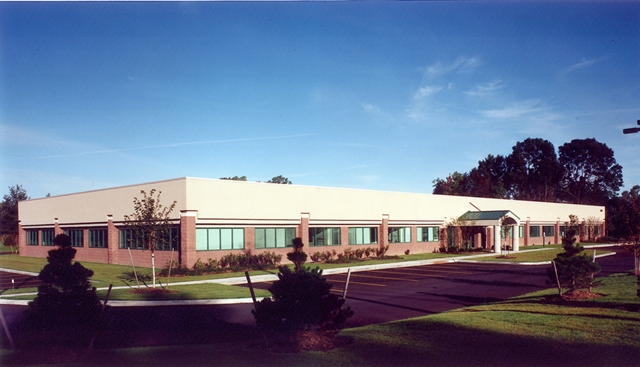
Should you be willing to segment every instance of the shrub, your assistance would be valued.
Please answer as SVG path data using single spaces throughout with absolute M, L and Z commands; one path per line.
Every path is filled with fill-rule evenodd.
M 292 240 L 293 250 L 292 252 L 287 253 L 287 259 L 294 263 L 295 269 L 296 271 L 300 271 L 302 266 L 307 259 L 307 254 L 301 249 L 304 245 L 301 238 L 298 237 Z
M 78 262 L 72 262 L 77 251 L 72 247 L 69 236 L 61 234 L 54 238 L 55 249 L 48 251 L 47 263 L 37 277 L 44 283 L 38 287 L 38 294 L 34 300 L 30 302 L 25 314 L 25 325 L 28 330 L 52 330 L 56 332 L 56 339 L 63 340 L 62 336 L 70 337 L 70 342 L 75 343 L 80 341 L 95 330 L 99 323 L 102 305 L 96 294 L 96 289 L 92 287 L 89 278 L 93 275 L 93 271 L 84 267 Z
M 280 267 L 279 279 L 268 289 L 274 297 L 266 298 L 256 304 L 256 309 L 252 311 L 260 328 L 281 333 L 286 333 L 304 330 L 339 330 L 348 319 L 353 316 L 353 311 L 348 307 L 343 309 L 344 299 L 340 296 L 330 292 L 332 284 L 327 282 L 319 268 L 312 269 L 308 267 L 302 267 L 294 272 L 287 267 Z
M 588 256 L 583 254 L 584 248 L 580 244 L 576 244 L 575 233 L 575 229 L 568 229 L 562 239 L 562 243 L 564 252 L 558 254 L 554 261 L 557 268 L 552 267 L 548 269 L 548 276 L 553 283 L 559 282 L 562 288 L 567 288 L 571 291 L 587 288 L 597 285 L 593 278 L 593 274 L 598 273 L 601 267 Z M 556 278 L 556 268 L 558 276 Z
M 230 271 L 261 270 L 273 269 L 277 268 L 281 261 L 282 255 L 275 254 L 274 252 L 266 252 L 254 255 L 244 253 L 240 254 L 229 254 L 222 257 L 219 261 L 211 258 L 204 262 L 199 258 L 195 263 L 193 267 L 189 268 L 181 264 L 174 261 L 171 266 L 171 275 L 182 276 L 196 276 L 206 274 L 212 274 Z M 169 272 L 169 261 L 159 273 L 159 276 L 168 276 Z

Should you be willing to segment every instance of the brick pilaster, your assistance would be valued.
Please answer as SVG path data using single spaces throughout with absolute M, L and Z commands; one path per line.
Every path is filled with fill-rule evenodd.
M 298 231 L 298 235 L 302 240 L 303 244 L 307 245 L 308 247 L 309 241 L 309 225 L 310 213 L 306 212 L 302 212 L 299 226 Z
M 379 241 L 381 249 L 382 248 L 386 247 L 389 243 L 388 244 L 389 230 L 389 215 L 387 214 L 383 214 L 381 223 L 380 228 Z
M 194 265 L 197 259 L 196 256 L 196 226 L 197 210 L 181 210 L 180 213 L 180 263 L 185 266 L 190 267 Z
M 110 213 L 107 217 L 107 240 L 108 256 L 107 263 L 112 264 L 118 264 L 118 240 L 119 242 L 118 235 L 118 230 L 114 224 L 113 217 Z

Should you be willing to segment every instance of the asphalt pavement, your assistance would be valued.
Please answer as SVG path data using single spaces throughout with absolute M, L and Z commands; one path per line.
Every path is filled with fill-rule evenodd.
M 534 265 L 482 262 L 468 262 L 457 258 L 446 260 L 438 260 L 354 268 L 350 275 L 345 304 L 354 310 L 354 317 L 349 320 L 346 326 L 352 327 L 438 313 L 467 306 L 499 301 L 519 295 L 551 287 L 547 282 L 546 272 L 550 264 Z M 251 311 L 253 307 L 251 299 L 243 300 L 147 302 L 109 302 L 113 307 L 108 311 L 113 319 L 111 328 L 131 331 L 122 335 L 134 335 L 141 330 L 153 331 L 151 340 L 123 339 L 129 345 L 160 345 L 179 335 L 183 338 L 190 333 L 176 331 L 184 329 L 184 325 L 214 329 L 222 322 L 250 326 L 256 325 Z M 598 262 L 603 268 L 601 275 L 624 272 L 633 269 L 633 256 L 615 247 L 616 255 L 598 258 Z M 2 299 L 0 304 L 7 323 L 13 327 L 20 319 L 26 303 Z M 343 294 L 347 276 L 346 269 L 325 271 L 325 277 L 334 285 L 332 291 Z M 252 277 L 253 287 L 268 289 L 275 276 Z M 215 281 L 233 284 L 243 284 L 243 278 Z

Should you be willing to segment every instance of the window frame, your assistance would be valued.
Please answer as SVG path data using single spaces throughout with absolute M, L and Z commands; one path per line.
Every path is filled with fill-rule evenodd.
M 108 248 L 108 229 L 88 229 L 88 248 Z
M 388 227 L 388 243 L 412 243 L 411 227 Z
M 50 247 L 54 246 L 55 230 L 53 229 L 45 229 L 41 230 L 41 237 L 40 241 L 42 246 L 45 246 Z
M 80 248 L 84 247 L 84 232 L 83 230 L 75 229 L 66 229 L 68 230 L 64 230 L 64 234 L 68 236 L 70 239 L 71 247 Z
M 254 249 L 271 249 L 292 247 L 292 240 L 296 238 L 296 228 L 290 227 L 262 227 L 254 229 Z M 272 237 L 272 243 L 268 240 Z
M 341 246 L 341 227 L 309 227 L 309 247 L 326 247 Z M 320 245 L 319 243 L 318 239 L 322 239 L 322 243 Z M 322 236 L 318 235 L 322 232 Z
M 537 225 L 535 226 L 530 226 L 529 229 L 529 237 L 532 238 L 537 238 L 541 237 L 541 226 Z
M 348 245 L 370 245 L 379 243 L 379 227 L 348 227 Z
M 223 251 L 244 250 L 246 246 L 245 235 L 245 228 L 221 227 L 202 227 L 200 228 L 196 228 L 196 251 Z M 204 248 L 202 248 L 204 243 Z
M 417 227 L 416 232 L 416 242 L 439 242 L 440 235 L 439 234 L 440 227 L 436 226 L 426 226 L 424 227 Z M 426 236 L 424 235 L 426 231 Z

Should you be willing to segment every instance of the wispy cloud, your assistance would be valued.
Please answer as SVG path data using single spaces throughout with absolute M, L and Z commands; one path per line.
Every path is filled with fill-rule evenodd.
M 497 78 L 496 80 L 479 85 L 472 89 L 464 92 L 463 93 L 467 95 L 479 97 L 483 97 L 492 94 L 503 87 L 501 84 L 503 82 Z
M 425 87 L 421 87 L 414 93 L 413 98 L 413 100 L 419 101 L 426 97 L 434 94 L 443 89 L 441 86 L 423 86 Z
M 423 69 L 426 76 L 431 77 L 435 77 L 443 75 L 453 71 L 462 72 L 468 72 L 477 67 L 481 64 L 480 56 L 475 56 L 473 57 L 459 57 L 454 61 L 450 63 L 446 64 L 441 62 L 438 62 Z
M 589 67 L 595 63 L 599 61 L 603 60 L 603 58 L 595 59 L 588 60 L 582 57 L 581 61 L 568 67 L 563 70 L 564 73 L 569 73 L 574 71 L 577 70 Z
M 372 114 L 376 114 L 377 115 L 381 113 L 381 109 L 378 107 L 372 104 L 368 103 L 362 103 L 361 105 L 363 109 L 366 113 Z
M 543 111 L 547 109 L 541 105 L 541 101 L 538 99 L 532 99 L 513 103 L 512 105 L 504 108 L 498 109 L 493 109 L 480 111 L 480 114 L 486 117 L 491 118 L 503 119 L 512 118 L 517 118 L 527 114 L 535 113 Z
M 70 157 L 110 153 L 117 153 L 131 151 L 168 148 L 172 148 L 186 146 L 210 144 L 244 142 L 270 140 L 296 138 L 310 136 L 314 134 L 298 134 L 294 135 L 273 136 L 249 138 L 229 139 L 211 140 L 175 143 L 167 144 L 132 147 L 111 149 L 103 149 L 64 154 L 30 157 L 26 157 L 21 159 L 44 159 Z

